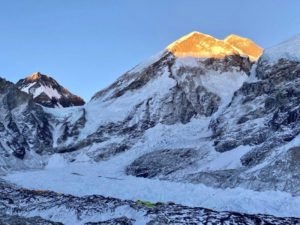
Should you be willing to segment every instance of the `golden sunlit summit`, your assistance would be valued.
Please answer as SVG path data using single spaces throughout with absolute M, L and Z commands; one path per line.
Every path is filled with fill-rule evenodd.
M 166 49 L 171 52 L 177 57 L 183 57 L 206 58 L 224 58 L 225 56 L 234 55 L 239 54 L 237 55 L 247 56 L 253 61 L 257 61 L 260 56 L 262 55 L 263 49 L 252 41 L 252 40 L 235 35 L 230 35 L 223 40 L 217 39 L 209 35 L 198 32 L 193 32 L 187 35 L 186 35 L 169 45 Z

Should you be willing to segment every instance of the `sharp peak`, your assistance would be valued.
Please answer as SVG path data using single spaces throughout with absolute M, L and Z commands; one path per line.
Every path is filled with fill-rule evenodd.
M 40 72 L 35 72 L 30 75 L 26 77 L 26 80 L 30 81 L 34 81 L 40 79 L 42 75 Z
M 209 38 L 218 40 L 216 38 L 210 35 L 196 31 L 193 31 L 181 37 L 169 45 L 169 46 L 173 46 L 172 45 L 186 41 L 188 41 L 190 39 L 196 38 L 198 39 Z
M 244 39 L 249 40 L 251 39 L 235 34 L 232 34 L 228 35 L 225 39 L 224 37 L 224 41 L 228 40 L 229 39 Z
M 205 37 L 211 37 L 215 38 L 212 36 L 198 31 L 193 31 L 183 36 L 182 38 L 187 38 L 192 36 Z
M 26 79 L 21 79 L 20 82 L 33 83 L 33 82 L 40 83 L 45 83 L 43 84 L 51 83 L 56 85 L 60 85 L 55 79 L 50 76 L 43 74 L 40 72 L 35 72 L 33 73 L 25 78 Z
M 211 35 L 207 34 L 197 31 L 193 31 L 181 37 L 169 45 L 170 46 L 176 43 L 182 42 L 187 40 L 191 38 L 195 38 L 195 37 L 199 39 L 206 38 L 215 39 L 217 41 L 223 42 L 227 42 L 228 40 L 233 39 L 246 40 L 254 42 L 250 39 L 236 34 L 230 34 L 223 39 L 219 39 Z

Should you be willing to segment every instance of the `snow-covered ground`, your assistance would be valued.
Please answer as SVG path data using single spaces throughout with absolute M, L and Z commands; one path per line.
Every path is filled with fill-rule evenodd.
M 29 189 L 50 190 L 60 193 L 72 194 L 76 196 L 82 196 L 96 194 L 124 199 L 137 200 L 145 200 L 153 202 L 173 202 L 189 206 L 199 206 L 221 211 L 234 211 L 250 213 L 260 213 L 271 214 L 277 216 L 291 216 L 300 217 L 300 197 L 293 197 L 289 194 L 285 193 L 272 191 L 264 192 L 257 192 L 240 188 L 232 189 L 215 189 L 199 184 L 178 183 L 174 182 L 151 179 L 139 178 L 125 175 L 120 171 L 118 166 L 114 166 L 110 161 L 99 163 L 93 163 L 86 161 L 71 163 L 66 162 L 60 155 L 54 155 L 45 169 L 36 171 L 18 172 L 7 175 L 5 179 Z
M 121 154 L 117 155 L 106 161 L 102 161 L 97 163 L 93 162 L 88 155 L 99 147 L 96 145 L 65 156 L 57 154 L 51 156 L 45 169 L 41 170 L 21 171 L 8 174 L 4 179 L 17 184 L 25 188 L 40 190 L 51 190 L 60 193 L 72 194 L 76 196 L 83 196 L 96 194 L 123 199 L 136 200 L 144 200 L 154 202 L 173 202 L 193 207 L 196 206 L 214 209 L 220 211 L 235 211 L 249 213 L 260 214 L 264 213 L 282 217 L 289 216 L 300 217 L 300 197 L 294 197 L 287 193 L 273 191 L 263 192 L 258 192 L 240 188 L 230 189 L 216 189 L 199 184 L 181 183 L 134 177 L 125 175 L 125 167 L 137 158 L 147 153 L 166 148 L 171 149 L 182 148 L 186 148 L 198 146 L 199 151 L 204 151 L 208 154 L 204 161 L 200 161 L 195 171 L 208 171 L 215 170 L 232 169 L 240 167 L 240 157 L 249 151 L 250 146 L 241 146 L 229 152 L 221 153 L 214 151 L 209 142 L 204 139 L 210 135 L 210 130 L 206 129 L 210 120 L 206 118 L 199 118 L 191 121 L 191 123 L 185 124 L 166 125 L 160 124 L 146 131 L 144 137 L 129 150 Z M 75 161 L 71 163 L 64 158 L 70 159 L 70 155 Z

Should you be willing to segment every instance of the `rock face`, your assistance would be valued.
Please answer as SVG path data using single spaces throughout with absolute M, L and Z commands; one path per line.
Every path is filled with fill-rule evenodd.
M 54 79 L 50 77 L 37 72 L 28 77 L 17 82 L 17 86 L 20 90 L 32 95 L 35 102 L 44 106 L 53 108 L 58 107 L 62 107 L 79 106 L 85 104 L 84 100 L 77 96 L 71 93 L 66 89 L 57 83 Z
M 22 159 L 26 158 L 27 154 L 36 152 L 38 153 L 50 151 L 52 144 L 52 134 L 48 122 L 47 117 L 42 108 L 34 103 L 31 97 L 27 94 L 21 91 L 12 83 L 0 78 L 0 110 L 1 114 L 0 118 L 0 146 L 1 162 L 0 164 L 1 170 L 6 170 L 12 168 L 10 167 L 17 168 L 24 166 L 22 160 Z M 28 156 L 31 158 L 34 156 Z
M 160 174 L 164 177 L 179 170 L 185 169 L 191 165 L 196 164 L 198 152 L 194 149 L 174 149 L 170 150 L 166 149 L 165 150 L 161 150 L 154 152 L 146 154 L 135 160 L 127 169 L 127 174 L 133 175 L 139 177 L 145 177 L 149 178 L 158 177 Z
M 235 94 L 230 106 L 217 119 L 212 121 L 211 126 L 214 132 L 213 136 L 216 150 L 222 152 L 231 150 L 241 145 L 252 146 L 250 151 L 240 158 L 244 169 L 227 172 L 226 180 L 230 180 L 229 186 L 243 186 L 257 190 L 278 190 L 290 192 L 299 196 L 300 192 L 298 185 L 299 170 L 294 167 L 297 160 L 296 156 L 293 157 L 295 150 L 289 148 L 299 146 L 299 141 L 298 136 L 300 132 L 299 127 L 299 94 L 300 62 L 287 59 L 280 59 L 274 65 L 263 59 L 258 62 L 256 73 L 257 80 L 250 83 L 245 83 Z M 224 177 L 218 180 L 220 186 L 224 186 Z M 266 165 L 262 168 L 258 167 L 261 163 Z

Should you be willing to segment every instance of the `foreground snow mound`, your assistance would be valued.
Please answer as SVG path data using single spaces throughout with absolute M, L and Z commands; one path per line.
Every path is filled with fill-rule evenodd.
M 97 194 L 116 198 L 124 200 L 143 200 L 153 202 L 172 202 L 192 207 L 206 207 L 218 211 L 233 211 L 243 213 L 259 214 L 261 213 L 273 215 L 280 217 L 300 217 L 299 209 L 300 205 L 300 197 L 294 197 L 290 194 L 277 191 L 253 191 L 242 188 L 224 189 L 211 188 L 201 184 L 194 184 L 178 182 L 164 181 L 156 179 L 148 179 L 140 177 L 127 176 L 118 171 L 119 167 L 114 165 L 115 161 L 99 163 L 74 163 L 62 168 L 52 168 L 44 170 L 13 173 L 4 177 L 7 181 L 15 183 L 27 189 L 40 190 L 51 190 L 59 193 L 70 194 L 81 197 Z
M 50 157 L 47 164 L 45 168 L 49 169 L 56 168 L 64 168 L 67 164 L 67 163 L 63 156 L 58 154 L 55 154 L 51 156 Z
M 220 212 L 198 207 L 194 208 L 166 202 L 156 203 L 141 200 L 135 201 L 127 201 L 95 195 L 90 196 L 78 197 L 70 195 L 58 194 L 53 192 L 41 190 L 32 191 L 19 188 L 1 181 L 0 186 L 0 201 L 2 214 L 0 214 L 0 222 L 5 220 L 5 224 L 15 224 L 16 220 L 28 224 L 60 224 L 49 221 L 57 221 L 67 225 L 71 225 L 76 224 L 80 225 L 103 224 L 137 224 L 141 225 L 162 224 L 239 224 L 243 225 L 256 224 L 300 224 L 300 219 L 292 218 L 281 218 L 265 215 L 254 215 L 232 212 Z M 37 215 L 42 217 L 43 219 L 36 217 Z

